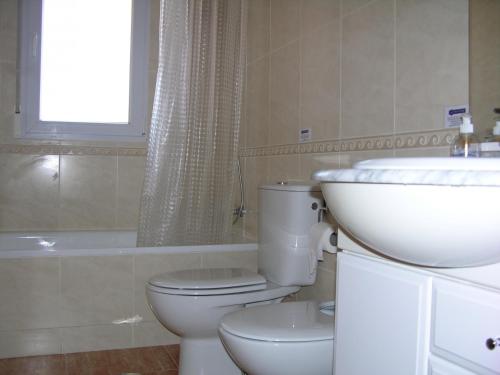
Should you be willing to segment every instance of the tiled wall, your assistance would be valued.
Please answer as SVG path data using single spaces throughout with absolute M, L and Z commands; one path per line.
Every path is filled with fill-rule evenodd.
M 380 157 L 448 155 L 448 148 L 455 131 L 444 130 L 444 111 L 446 106 L 468 103 L 468 0 L 249 0 L 249 7 L 246 107 L 240 150 L 246 182 L 248 214 L 245 219 L 245 231 L 248 236 L 257 236 L 257 186 L 264 182 L 294 179 L 309 179 L 313 171 L 322 168 L 350 167 L 357 160 Z M 302 297 L 332 298 L 334 293 L 335 256 L 330 256 L 321 264 L 316 285 L 303 289 Z M 298 145 L 298 133 L 301 128 L 312 128 L 312 142 Z
M 471 47 L 470 60 L 470 83 L 471 111 L 473 118 L 475 127 L 481 134 L 490 133 L 495 121 L 500 119 L 500 116 L 493 113 L 493 108 L 500 107 L 500 48 L 498 44 L 500 39 L 500 25 L 498 21 L 498 16 L 500 13 L 500 2 L 492 0 L 470 0 L 470 43 Z
M 256 271 L 257 263 L 257 251 L 246 252 L 201 254 L 197 253 L 161 255 L 132 255 L 14 259 L 4 259 L 0 263 L 0 358 L 34 355 L 52 354 L 171 344 L 178 343 L 178 338 L 160 325 L 148 306 L 145 295 L 145 286 L 148 279 L 156 274 L 178 269 L 208 267 L 244 267 Z M 142 322 L 133 324 L 112 324 L 116 320 L 129 318 L 137 315 L 142 316 Z
M 144 156 L 118 156 L 116 152 L 112 155 L 39 155 L 15 153 L 0 153 L 0 231 L 73 230 L 136 229 L 145 160 Z
M 145 163 L 145 143 L 123 143 L 87 141 L 48 141 L 20 139 L 15 137 L 14 118 L 16 91 L 17 4 L 18 0 L 0 0 L 0 227 L 0 231 L 34 230 L 137 229 L 138 209 Z M 150 89 L 149 102 L 152 106 L 155 81 L 158 49 L 157 43 L 160 0 L 151 0 L 151 11 L 149 81 Z

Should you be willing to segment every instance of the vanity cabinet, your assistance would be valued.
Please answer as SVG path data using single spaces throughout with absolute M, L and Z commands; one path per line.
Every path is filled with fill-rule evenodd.
M 489 350 L 486 340 L 500 338 L 500 291 L 442 276 L 431 271 L 369 256 L 344 251 L 338 254 L 334 372 L 337 375 L 361 375 L 372 374 L 395 375 L 443 375 L 500 374 L 500 347 Z

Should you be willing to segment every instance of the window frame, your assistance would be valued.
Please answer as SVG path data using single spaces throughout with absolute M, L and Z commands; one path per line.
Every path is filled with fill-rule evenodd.
M 145 137 L 148 111 L 148 83 L 150 2 L 146 0 L 132 0 L 132 20 L 130 70 L 129 103 L 129 123 L 96 123 L 43 121 L 39 120 L 40 106 L 41 31 L 42 21 L 42 0 L 21 0 L 19 8 L 20 14 L 19 20 L 20 24 L 19 30 L 20 56 L 19 70 L 20 88 L 20 128 L 18 133 L 20 138 L 60 140 L 99 140 L 122 141 L 144 141 Z

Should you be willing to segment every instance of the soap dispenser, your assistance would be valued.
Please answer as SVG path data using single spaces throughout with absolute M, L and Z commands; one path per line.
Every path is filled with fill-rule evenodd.
M 480 157 L 480 144 L 478 138 L 474 134 L 474 130 L 470 115 L 464 115 L 462 118 L 462 123 L 460 127 L 459 133 L 454 139 L 452 143 L 450 151 L 450 155 L 454 157 Z

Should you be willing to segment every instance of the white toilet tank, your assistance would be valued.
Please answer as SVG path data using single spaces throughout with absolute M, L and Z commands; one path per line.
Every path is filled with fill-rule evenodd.
M 268 280 L 282 286 L 299 285 L 310 285 L 315 282 L 316 276 L 317 261 L 309 249 L 309 233 L 312 226 L 318 222 L 319 209 L 325 206 L 319 185 L 308 183 L 291 182 L 282 184 L 260 186 L 259 191 L 259 237 L 258 260 L 259 272 Z

